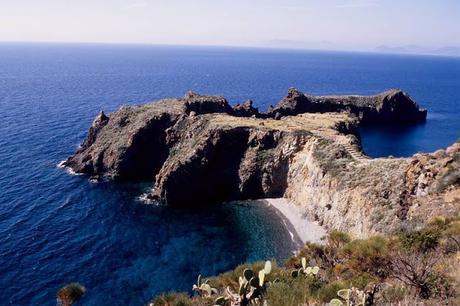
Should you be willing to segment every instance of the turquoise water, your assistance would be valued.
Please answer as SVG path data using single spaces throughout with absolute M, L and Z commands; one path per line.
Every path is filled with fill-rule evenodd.
M 284 260 L 295 247 L 277 215 L 265 209 L 243 205 L 217 205 L 213 207 L 183 210 L 145 205 L 136 200 L 151 184 L 92 184 L 84 177 L 71 175 L 55 166 L 75 151 L 97 112 L 102 109 L 109 112 L 118 109 L 121 104 L 136 104 L 158 98 L 181 96 L 188 90 L 209 94 L 223 94 L 234 104 L 249 98 L 263 109 L 281 99 L 291 85 L 312 94 L 371 94 L 391 88 L 400 88 L 410 93 L 429 113 L 427 124 L 408 127 L 367 128 L 363 133 L 365 151 L 374 156 L 390 155 L 405 156 L 420 151 L 430 151 L 446 146 L 459 137 L 460 125 L 460 60 L 455 58 L 311 52 L 247 49 L 97 45 L 19 44 L 0 44 L 0 305 L 55 305 L 55 291 L 63 284 L 74 281 L 82 282 L 89 290 L 79 305 L 141 305 L 158 292 L 173 290 L 189 290 L 198 273 L 210 275 L 225 271 L 243 262 L 269 258 Z

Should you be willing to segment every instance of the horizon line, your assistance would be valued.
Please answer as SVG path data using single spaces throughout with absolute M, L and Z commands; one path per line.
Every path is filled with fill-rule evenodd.
M 379 46 L 377 46 L 373 49 L 324 49 L 318 48 L 296 47 L 272 46 L 246 45 L 207 44 L 199 44 L 161 43 L 139 42 L 104 42 L 82 41 L 34 41 L 12 40 L 0 40 L 0 44 L 40 44 L 83 45 L 102 45 L 125 46 L 175 47 L 208 48 L 252 49 L 263 50 L 273 50 L 307 52 L 309 51 L 314 52 L 348 53 L 358 53 L 384 55 L 407 56 L 424 56 L 458 58 L 460 57 L 460 55 L 453 55 L 437 53 L 433 53 L 425 52 L 427 53 L 405 52 L 383 52 L 375 49 Z

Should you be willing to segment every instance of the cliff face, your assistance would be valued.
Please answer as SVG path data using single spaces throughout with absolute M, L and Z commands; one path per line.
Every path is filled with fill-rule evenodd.
M 201 96 L 189 91 L 183 99 L 167 99 L 144 105 L 132 107 L 123 106 L 108 117 L 103 113 L 98 115 L 91 126 L 86 139 L 76 153 L 65 162 L 65 166 L 71 167 L 74 171 L 90 175 L 103 176 L 110 179 L 127 180 L 138 180 L 153 179 L 158 172 L 169 155 L 170 147 L 167 142 L 167 132 L 179 119 L 189 115 L 212 113 L 229 113 L 234 111 L 223 97 L 213 97 Z
M 437 216 L 454 215 L 460 211 L 460 144 L 455 144 L 445 150 L 440 150 L 431 154 L 418 154 L 410 158 L 400 158 L 356 159 L 338 158 L 346 147 L 321 140 L 314 140 L 307 143 L 291 163 L 291 171 L 288 177 L 288 187 L 284 195 L 305 209 L 307 214 L 317 220 L 327 228 L 348 231 L 359 237 L 363 237 L 373 233 L 388 233 L 402 226 L 408 221 L 415 221 L 422 224 Z
M 166 139 L 166 129 L 172 126 L 182 112 L 182 106 L 175 101 L 161 101 L 156 105 L 146 105 L 142 107 L 123 107 L 104 120 L 95 119 L 87 138 L 76 154 L 67 160 L 65 165 L 71 167 L 74 171 L 91 175 L 102 175 L 111 179 L 153 179 L 154 173 L 158 172 L 168 155 L 168 149 L 165 143 Z
M 339 122 L 353 128 L 357 121 L 345 115 L 331 114 L 323 116 L 306 115 L 295 117 L 286 117 L 279 120 L 269 119 L 241 118 L 225 115 L 210 114 L 201 116 L 183 117 L 167 132 L 167 142 L 170 147 L 170 155 L 157 175 L 153 196 L 159 200 L 171 205 L 190 205 L 190 203 L 207 203 L 228 200 L 273 197 L 282 197 L 287 187 L 287 181 L 291 160 L 309 139 L 313 137 L 316 130 L 322 128 L 332 134 Z
M 391 123 L 411 123 L 420 122 L 426 120 L 427 111 L 421 108 L 405 93 L 399 90 L 390 90 L 374 96 L 316 96 L 306 95 L 293 88 L 289 88 L 287 97 L 280 101 L 277 106 L 269 111 L 268 114 L 273 116 L 277 113 L 284 115 L 295 115 L 301 113 L 320 113 L 329 112 L 346 111 L 359 117 L 362 124 Z
M 238 199 L 249 199 L 286 196 L 295 205 L 302 207 L 310 218 L 317 220 L 326 227 L 350 231 L 361 237 L 374 232 L 387 232 L 395 229 L 407 220 L 455 212 L 459 207 L 459 144 L 445 150 L 404 159 L 370 159 L 362 154 L 357 127 L 376 117 L 378 122 L 411 122 L 425 118 L 426 111 L 420 110 L 416 104 L 401 92 L 393 91 L 370 97 L 310 97 L 291 89 L 287 97 L 266 113 L 259 113 L 249 101 L 231 108 L 223 97 L 201 96 L 191 92 L 181 99 L 170 99 L 135 107 L 123 107 L 108 117 L 102 113 L 96 118 L 82 147 L 64 163 L 75 171 L 94 176 L 122 180 L 151 180 L 155 182 L 150 197 L 169 205 L 198 205 Z

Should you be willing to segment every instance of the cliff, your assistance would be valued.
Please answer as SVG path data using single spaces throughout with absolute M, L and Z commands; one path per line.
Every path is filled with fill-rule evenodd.
M 121 180 L 152 180 L 155 184 L 149 197 L 169 205 L 201 205 L 231 200 L 276 197 L 286 197 L 305 211 L 309 217 L 316 219 L 326 227 L 350 231 L 361 237 L 376 232 L 387 232 L 395 229 L 407 220 L 420 219 L 422 223 L 429 215 L 449 214 L 459 210 L 459 144 L 433 154 L 425 154 L 403 159 L 380 158 L 371 159 L 362 154 L 357 128 L 362 124 L 368 124 L 373 120 L 380 123 L 408 123 L 425 119 L 426 111 L 421 109 L 401 91 L 392 91 L 369 97 L 319 97 L 307 96 L 291 88 L 288 95 L 274 108 L 262 114 L 248 101 L 232 108 L 223 97 L 201 96 L 191 92 L 181 99 L 167 99 L 141 106 L 123 107 L 108 117 L 102 112 L 94 121 L 87 138 L 77 152 L 64 163 L 75 171 L 102 178 Z
M 305 145 L 292 162 L 285 196 L 305 208 L 307 213 L 327 228 L 346 231 L 362 237 L 374 233 L 389 233 L 404 226 L 409 221 L 419 224 L 424 224 L 436 216 L 452 216 L 460 212 L 460 144 L 456 143 L 445 150 L 440 150 L 431 154 L 417 154 L 409 158 L 382 158 L 372 159 L 358 158 L 350 159 L 336 158 L 348 150 L 347 144 L 314 139 Z
M 294 88 L 290 88 L 287 96 L 268 112 L 271 117 L 278 113 L 281 115 L 295 115 L 301 113 L 317 113 L 346 111 L 359 117 L 361 124 L 381 124 L 386 123 L 390 124 L 401 123 L 406 124 L 420 122 L 426 120 L 427 112 L 425 109 L 421 109 L 407 94 L 399 90 L 391 90 L 372 96 L 314 96 L 304 94 Z

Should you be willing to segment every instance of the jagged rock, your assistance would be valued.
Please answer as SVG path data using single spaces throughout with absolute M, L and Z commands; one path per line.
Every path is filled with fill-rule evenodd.
M 183 101 L 184 105 L 185 113 L 189 114 L 192 112 L 199 115 L 201 114 L 214 113 L 223 113 L 232 114 L 233 110 L 226 99 L 220 96 L 205 96 L 192 92 L 188 92 L 181 101 Z
M 429 221 L 429 216 L 458 213 L 460 200 L 460 142 L 447 149 L 430 154 L 418 154 L 410 158 L 388 158 L 370 159 L 362 153 L 357 127 L 373 118 L 378 122 L 412 121 L 426 113 L 418 108 L 404 93 L 393 91 L 370 97 L 311 97 L 291 88 L 287 97 L 269 113 L 257 114 L 250 103 L 232 109 L 225 98 L 217 96 L 203 96 L 189 91 L 182 99 L 167 99 L 141 106 L 124 107 L 108 116 L 102 113 L 95 119 L 82 146 L 65 164 L 75 171 L 93 176 L 122 180 L 154 180 L 154 192 L 148 196 L 169 205 L 200 205 L 230 200 L 284 196 L 303 208 L 308 216 L 313 217 L 327 228 L 345 230 L 362 237 L 376 232 L 390 232 L 406 221 L 418 219 Z M 335 113 L 321 113 L 332 109 Z M 396 114 L 396 110 L 408 112 Z M 356 116 L 359 109 L 361 116 Z
M 236 104 L 233 108 L 233 115 L 240 117 L 253 117 L 255 118 L 259 116 L 259 112 L 257 108 L 253 107 L 253 102 L 252 100 L 248 100 L 241 104 Z
M 289 145 L 301 143 L 309 131 L 289 130 L 282 131 L 273 127 L 269 119 L 260 127 L 258 120 L 239 118 L 223 115 L 205 115 L 198 118 L 184 118 L 176 123 L 171 132 L 179 139 L 171 150 L 171 154 L 156 177 L 155 192 L 155 197 L 159 200 L 170 205 L 189 205 L 204 204 L 229 200 L 270 197 L 278 197 L 282 196 L 286 187 L 286 178 L 289 158 L 297 149 L 285 150 Z
M 109 119 L 109 116 L 108 118 L 102 110 L 96 117 L 93 121 L 92 125 L 89 130 L 88 135 L 86 139 L 81 146 L 81 150 L 82 149 L 86 148 L 92 145 L 96 139 L 98 132 L 108 123 Z
M 315 113 L 338 112 L 342 111 L 351 113 L 359 117 L 362 124 L 391 123 L 409 123 L 422 122 L 426 120 L 427 111 L 421 108 L 405 93 L 399 90 L 390 90 L 374 96 L 316 96 L 306 95 L 294 88 L 289 88 L 287 96 L 282 100 L 275 107 L 268 111 L 267 115 L 274 118 L 278 112 L 282 115 L 295 115 L 303 113 Z
M 104 176 L 106 178 L 121 180 L 138 180 L 153 179 L 168 156 L 171 143 L 173 143 L 173 135 L 167 135 L 168 128 L 174 125 L 177 120 L 184 116 L 190 115 L 191 117 L 208 113 L 233 113 L 232 109 L 225 98 L 217 96 L 203 96 L 189 91 L 182 99 L 166 99 L 141 106 L 129 107 L 125 106 L 110 115 L 110 119 L 103 113 L 98 115 L 89 130 L 88 136 L 74 156 L 70 157 L 64 164 L 79 173 Z

